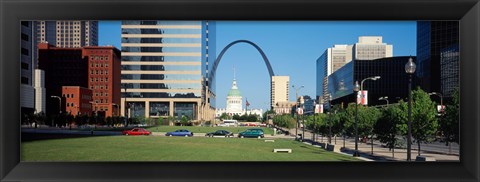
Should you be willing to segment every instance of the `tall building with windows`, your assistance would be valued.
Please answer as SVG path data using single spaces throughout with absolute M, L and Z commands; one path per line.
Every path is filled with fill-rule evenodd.
M 130 117 L 162 117 L 173 116 L 177 118 L 185 116 L 192 120 L 213 120 L 215 116 L 215 106 L 213 101 L 215 96 L 214 83 L 208 83 L 208 71 L 215 60 L 215 23 L 207 21 L 122 21 L 122 43 L 121 74 L 122 92 L 121 113 Z
M 65 112 L 70 106 L 66 100 L 68 97 L 63 97 L 62 90 L 62 86 L 73 86 L 87 88 L 91 90 L 92 94 L 92 111 L 103 116 L 119 116 L 120 102 L 120 51 L 114 47 L 108 46 L 92 46 L 80 48 L 60 48 L 44 43 L 39 43 L 38 47 L 39 59 L 38 69 L 44 70 L 44 79 L 39 80 L 43 82 L 44 80 L 47 115 L 54 114 L 61 112 Z M 42 71 L 37 74 L 41 77 Z
M 276 106 L 278 102 L 279 103 L 288 102 L 289 94 L 289 76 L 272 76 L 271 81 L 271 106 L 272 108 Z
M 317 60 L 316 67 L 317 65 L 316 88 L 316 98 L 319 102 L 324 104 L 329 101 L 325 99 L 329 96 L 328 89 L 328 76 L 344 66 L 345 65 L 353 60 L 372 60 L 389 57 L 393 57 L 393 46 L 383 42 L 383 36 L 361 36 L 358 38 L 358 42 L 352 45 L 334 45 L 334 47 L 328 48 L 326 50 Z
M 381 36 L 360 36 L 358 40 L 358 43 L 353 44 L 353 58 L 351 59 L 358 60 L 371 60 L 388 57 L 392 57 L 393 55 L 393 45 L 390 45 L 382 42 L 383 37 Z
M 352 50 L 353 46 L 351 45 L 334 45 L 334 47 L 328 48 L 317 60 L 317 77 L 316 75 L 317 83 L 317 98 L 322 104 L 324 99 L 327 95 L 328 81 L 328 76 L 352 60 L 352 56 L 353 54 Z
M 52 45 L 56 47 L 65 48 L 78 48 L 88 46 L 98 46 L 98 21 L 36 21 L 35 24 L 37 30 L 36 31 L 37 43 L 43 42 L 47 42 Z
M 457 66 L 459 59 L 458 49 L 459 41 L 459 21 L 417 21 L 417 59 L 416 66 L 417 64 L 416 74 L 419 79 L 419 84 L 421 88 L 428 92 L 440 92 L 448 97 L 451 92 L 455 84 L 458 88 L 458 66 Z M 447 65 L 453 66 L 448 68 Z M 457 79 L 451 79 L 455 77 L 457 77 Z
M 35 91 L 33 86 L 34 84 L 34 66 L 32 63 L 34 57 L 33 53 L 34 47 L 33 35 L 34 31 L 33 27 L 32 22 L 28 21 L 21 21 L 21 53 L 20 57 L 21 67 L 21 98 L 20 96 L 21 104 L 21 110 L 23 114 L 30 113 L 35 113 L 34 99 Z

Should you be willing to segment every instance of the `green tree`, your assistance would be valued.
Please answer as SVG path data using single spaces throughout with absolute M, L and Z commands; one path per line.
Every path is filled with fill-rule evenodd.
M 184 126 L 188 125 L 189 121 L 188 123 L 189 119 L 187 116 L 183 115 L 182 114 L 181 121 L 181 125 Z
M 222 113 L 222 115 L 218 118 L 221 120 L 225 120 L 230 118 L 230 116 L 226 113 Z
M 290 129 L 295 127 L 295 123 L 296 123 L 295 119 L 288 114 L 283 114 L 285 115 L 276 115 L 273 119 L 273 123 L 278 126 Z
M 460 100 L 459 90 L 458 88 L 454 90 L 451 104 L 450 104 L 446 106 L 442 122 L 439 123 L 440 129 L 442 133 L 445 138 L 445 141 L 447 145 L 451 146 L 450 143 L 451 142 L 459 143 L 459 125 L 460 115 L 459 111 L 460 105 L 459 106 Z
M 412 137 L 416 140 L 418 147 L 418 155 L 420 155 L 421 147 L 421 143 L 427 143 L 432 141 L 432 137 L 436 134 L 438 126 L 437 118 L 436 117 L 437 111 L 435 105 L 435 103 L 431 100 L 429 95 L 424 91 L 418 87 L 416 90 L 412 91 L 412 101 L 413 99 L 412 108 Z
M 258 118 L 257 115 L 252 114 L 247 116 L 247 121 L 252 122 L 256 122 Z
M 401 100 L 397 105 L 391 105 L 387 108 L 383 109 L 381 115 L 377 121 L 374 126 L 374 133 L 380 142 L 385 144 L 388 148 L 392 150 L 392 154 L 394 154 L 394 148 L 400 145 L 397 135 L 401 135 L 406 133 L 407 125 L 407 104 Z
M 276 114 L 274 110 L 267 110 L 267 111 L 263 113 L 263 116 L 262 121 L 264 122 L 268 122 L 268 118 L 269 120 L 268 116 L 271 115 L 272 115 L 272 118 L 274 114 Z

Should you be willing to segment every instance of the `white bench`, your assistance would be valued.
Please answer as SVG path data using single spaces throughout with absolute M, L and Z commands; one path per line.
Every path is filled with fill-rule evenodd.
M 283 152 L 292 153 L 292 149 L 274 149 L 273 151 L 274 153 Z
M 274 140 L 265 140 L 265 142 L 274 142 Z

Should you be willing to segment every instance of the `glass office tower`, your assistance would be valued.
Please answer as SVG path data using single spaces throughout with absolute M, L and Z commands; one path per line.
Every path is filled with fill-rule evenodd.
M 441 60 L 442 52 L 455 52 L 455 46 L 458 46 L 459 42 L 459 21 L 418 21 L 417 24 L 417 63 L 416 61 L 417 69 L 416 74 L 419 79 L 421 88 L 428 92 L 441 92 L 446 94 L 451 89 L 442 89 L 451 86 L 441 86 L 444 84 L 452 85 L 451 77 L 458 73 L 458 66 L 455 70 L 449 70 L 446 72 L 441 70 Z M 459 54 L 456 54 L 456 59 L 451 56 L 455 54 L 447 54 L 449 58 L 445 57 L 443 58 L 452 64 L 454 60 L 459 60 Z M 446 65 L 450 63 L 443 63 Z M 448 74 L 454 74 L 452 75 L 446 75 Z M 451 80 L 444 80 L 449 79 Z
M 215 60 L 215 53 L 211 54 L 209 50 L 215 50 L 215 40 L 211 41 L 212 34 L 208 33 L 210 28 L 214 29 L 214 23 L 206 21 L 122 21 L 122 102 L 121 106 L 123 115 L 130 117 L 162 117 L 173 116 L 179 119 L 184 116 L 192 120 L 211 120 L 214 116 L 214 106 L 209 103 L 208 95 L 214 95 L 214 90 L 209 88 L 207 83 L 208 63 Z

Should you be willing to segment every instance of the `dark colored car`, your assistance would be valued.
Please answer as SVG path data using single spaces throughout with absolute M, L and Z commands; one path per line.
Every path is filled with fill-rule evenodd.
M 122 135 L 151 135 L 151 132 L 143 128 L 134 128 L 130 130 L 126 130 L 122 131 Z
M 179 130 L 177 130 L 173 132 L 169 132 L 164 135 L 167 136 L 180 136 L 191 137 L 193 136 L 193 132 L 187 131 L 189 130 L 181 129 Z
M 209 133 L 208 133 L 204 136 L 211 137 L 219 136 L 226 137 L 233 137 L 233 133 L 225 130 L 217 130 L 217 131 Z
M 251 137 L 256 138 L 263 138 L 264 136 L 263 130 L 261 129 L 249 129 L 243 132 L 240 132 L 238 135 L 239 138 Z

